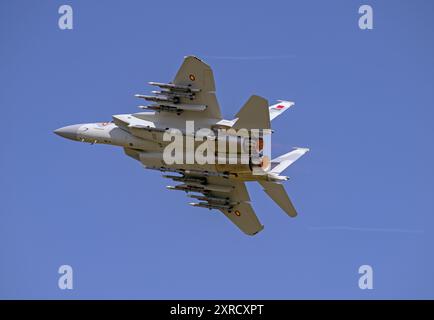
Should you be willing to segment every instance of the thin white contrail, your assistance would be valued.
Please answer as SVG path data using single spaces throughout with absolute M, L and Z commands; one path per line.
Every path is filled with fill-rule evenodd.
M 260 56 L 205 56 L 203 57 L 209 59 L 230 60 L 268 60 L 285 59 L 296 58 L 295 54 L 290 54 L 288 55 L 280 55 Z
M 351 231 L 372 232 L 379 232 L 400 233 L 414 233 L 421 234 L 425 232 L 422 230 L 399 229 L 391 228 L 362 228 L 358 227 L 340 226 L 324 226 L 322 227 L 310 227 L 307 229 L 314 231 L 334 231 L 332 230 L 341 231 Z

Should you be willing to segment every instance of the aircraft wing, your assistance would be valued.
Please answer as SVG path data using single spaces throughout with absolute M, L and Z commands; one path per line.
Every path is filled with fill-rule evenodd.
M 198 58 L 193 56 L 186 56 L 173 81 L 173 85 L 184 86 L 188 86 L 194 89 L 200 89 L 195 94 L 194 100 L 187 98 L 180 102 L 190 105 L 206 106 L 205 110 L 200 112 L 200 116 L 216 119 L 222 119 L 220 108 L 215 93 L 216 88 L 215 87 L 213 72 L 209 65 L 208 65 Z
M 254 235 L 264 228 L 257 217 L 250 203 L 250 198 L 244 182 L 231 179 L 227 179 L 218 177 L 210 177 L 208 183 L 217 183 L 231 186 L 232 188 L 231 192 L 227 194 L 216 192 L 212 192 L 211 195 L 222 197 L 227 197 L 230 203 L 234 203 L 234 206 L 230 209 L 220 209 L 221 212 L 228 218 L 242 231 L 248 235 Z
M 213 176 L 205 178 L 199 175 L 184 175 L 181 179 L 177 178 L 173 179 L 184 183 L 170 188 L 189 192 L 200 193 L 201 195 L 193 194 L 189 196 L 199 201 L 190 205 L 211 209 L 215 209 L 219 210 L 241 230 L 248 235 L 254 235 L 263 229 L 263 226 L 258 219 L 250 203 L 250 198 L 244 182 L 228 178 Z

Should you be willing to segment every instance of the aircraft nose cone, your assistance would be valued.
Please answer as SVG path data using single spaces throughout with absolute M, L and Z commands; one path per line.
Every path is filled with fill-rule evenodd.
M 64 138 L 70 139 L 73 140 L 77 140 L 77 135 L 78 129 L 82 126 L 80 125 L 69 125 L 71 126 L 66 126 L 55 130 L 54 133 Z

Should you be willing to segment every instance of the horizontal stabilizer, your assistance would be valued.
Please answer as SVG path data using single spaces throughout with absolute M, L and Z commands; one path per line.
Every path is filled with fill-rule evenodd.
M 280 100 L 279 103 L 276 104 L 269 107 L 270 121 L 272 120 L 283 113 L 285 111 L 292 107 L 295 103 L 290 101 L 286 101 Z
M 310 150 L 307 148 L 295 148 L 295 150 L 280 156 L 272 160 L 272 164 L 277 164 L 276 166 L 272 168 L 271 173 L 279 174 L 292 164 L 302 156 Z
M 259 182 L 268 196 L 280 206 L 282 210 L 286 212 L 289 216 L 294 217 L 298 215 L 282 184 L 278 183 L 271 182 L 265 181 L 259 181 Z

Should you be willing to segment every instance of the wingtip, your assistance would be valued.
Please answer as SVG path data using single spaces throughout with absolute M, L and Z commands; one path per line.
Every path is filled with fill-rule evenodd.
M 264 225 L 261 225 L 259 229 L 258 230 L 251 233 L 248 233 L 246 232 L 244 233 L 250 236 L 254 236 L 260 232 L 264 229 Z

